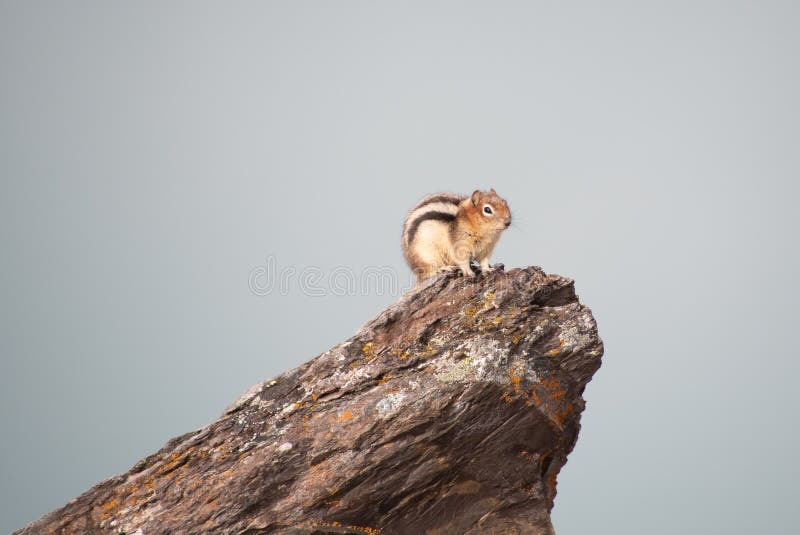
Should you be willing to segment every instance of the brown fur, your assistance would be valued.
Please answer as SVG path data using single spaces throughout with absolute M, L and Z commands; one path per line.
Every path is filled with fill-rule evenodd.
M 410 212 L 404 227 L 403 242 L 403 253 L 410 267 L 420 281 L 443 271 L 458 269 L 465 275 L 473 275 L 470 264 L 473 260 L 479 262 L 482 270 L 490 270 L 488 262 L 494 248 L 503 230 L 510 224 L 511 214 L 507 202 L 491 189 L 487 193 L 477 190 L 469 197 L 457 196 L 462 201 L 457 205 L 431 205 L 430 200 L 433 196 L 426 197 Z M 434 210 L 442 212 L 442 217 L 432 220 L 422 217 Z M 409 240 L 409 228 L 421 229 Z M 485 205 L 491 206 L 492 214 L 484 214 Z M 451 220 L 444 220 L 445 216 L 452 213 L 455 217 Z

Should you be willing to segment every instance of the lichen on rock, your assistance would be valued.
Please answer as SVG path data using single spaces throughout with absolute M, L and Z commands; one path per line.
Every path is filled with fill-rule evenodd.
M 161 450 L 137 463 L 129 472 L 106 481 L 17 533 L 96 533 L 379 534 L 474 535 L 491 533 L 549 534 L 557 476 L 577 440 L 584 388 L 600 365 L 603 348 L 590 310 L 578 301 L 572 280 L 531 268 L 492 272 L 473 279 L 447 275 L 427 281 L 363 326 L 356 335 L 305 364 L 249 389 L 213 424 L 171 440 Z

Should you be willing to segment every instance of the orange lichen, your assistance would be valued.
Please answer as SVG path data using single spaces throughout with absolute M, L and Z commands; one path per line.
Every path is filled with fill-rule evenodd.
M 550 496 L 554 496 L 556 492 L 557 480 L 557 473 L 553 473 L 549 476 L 548 481 L 548 488 Z
M 338 418 L 339 421 L 345 421 L 349 420 L 353 418 L 353 414 L 350 410 L 345 410 Z
M 524 374 L 521 368 L 517 367 L 509 370 L 509 383 L 511 387 L 511 391 L 504 390 L 501 395 L 505 402 L 510 403 L 516 400 L 524 400 L 527 406 L 535 406 L 561 429 L 567 417 L 574 413 L 575 407 L 567 400 L 567 389 L 557 380 L 551 376 L 542 378 L 529 389 L 523 389 L 523 382 Z
M 368 535 L 380 535 L 382 529 L 363 526 L 351 525 L 344 525 L 337 521 L 332 521 L 330 522 L 318 520 L 310 520 L 300 523 L 294 525 L 295 529 L 326 527 L 342 527 L 354 532 L 362 533 Z
M 575 411 L 574 406 L 566 401 L 566 397 L 567 391 L 559 381 L 552 377 L 545 377 L 531 389 L 531 396 L 538 408 L 552 420 L 559 428 L 563 428 L 564 420 Z
M 363 359 L 366 363 L 373 359 L 377 356 L 375 350 L 375 343 L 370 342 L 363 345 L 361 349 L 364 356 Z
M 509 369 L 509 376 L 512 387 L 515 393 L 521 393 L 522 375 L 522 371 L 520 367 L 515 369 Z
M 102 519 L 106 519 L 110 518 L 118 507 L 117 499 L 113 499 L 108 502 L 100 506 L 100 508 L 103 512 L 100 515 Z

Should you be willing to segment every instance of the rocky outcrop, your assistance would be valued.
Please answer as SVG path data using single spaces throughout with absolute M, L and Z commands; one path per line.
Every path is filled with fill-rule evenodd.
M 106 481 L 17 533 L 70 533 L 159 534 L 163 533 L 448 535 L 551 534 L 550 512 L 556 493 L 556 478 L 577 440 L 584 388 L 600 365 L 603 348 L 590 310 L 579 303 L 571 280 L 532 268 L 492 272 L 474 279 L 444 275 L 407 294 L 364 326 L 355 336 L 297 368 L 251 388 L 213 424 L 169 441 L 161 450 L 137 463 L 129 472 Z

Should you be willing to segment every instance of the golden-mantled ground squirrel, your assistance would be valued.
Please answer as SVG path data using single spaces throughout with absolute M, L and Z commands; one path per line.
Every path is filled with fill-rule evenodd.
M 405 221 L 402 239 L 403 253 L 410 267 L 420 281 L 441 272 L 458 269 L 465 275 L 473 275 L 470 261 L 478 262 L 482 271 L 490 271 L 489 259 L 501 233 L 511 224 L 511 215 L 507 202 L 490 189 L 487 193 L 475 189 L 471 196 L 443 193 L 429 195 L 422 199 L 410 212 Z

